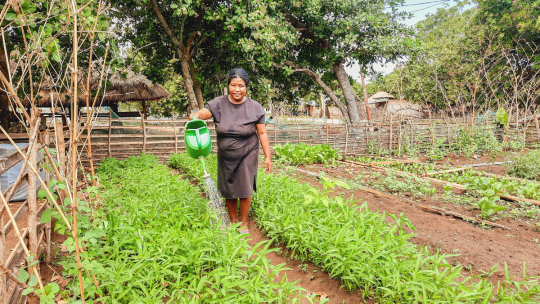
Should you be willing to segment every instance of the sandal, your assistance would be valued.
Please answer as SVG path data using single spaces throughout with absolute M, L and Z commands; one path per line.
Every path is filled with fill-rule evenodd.
M 241 234 L 249 234 L 249 229 L 246 227 L 239 230 L 240 235 Z

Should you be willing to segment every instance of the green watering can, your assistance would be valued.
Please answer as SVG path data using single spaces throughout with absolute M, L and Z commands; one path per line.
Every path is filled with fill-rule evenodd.
M 212 149 L 211 137 L 205 121 L 197 119 L 188 122 L 185 126 L 184 143 L 189 156 L 193 158 L 197 159 L 201 157 L 205 157 L 209 155 Z

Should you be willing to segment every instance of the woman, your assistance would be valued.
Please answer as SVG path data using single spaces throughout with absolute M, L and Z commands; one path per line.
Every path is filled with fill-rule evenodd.
M 249 80 L 249 76 L 245 70 L 237 68 L 230 71 L 227 77 L 228 87 L 230 94 L 218 97 L 206 103 L 204 108 L 190 115 L 190 119 L 200 119 L 205 120 L 213 117 L 217 134 L 218 158 L 218 189 L 226 201 L 231 223 L 238 223 L 237 215 L 238 201 L 240 201 L 240 214 L 241 218 L 240 233 L 245 234 L 249 233 L 247 226 L 253 192 L 256 188 L 256 178 L 258 162 L 259 144 L 260 140 L 265 156 L 264 164 L 267 174 L 272 168 L 269 140 L 265 125 L 265 112 L 258 102 L 246 96 Z

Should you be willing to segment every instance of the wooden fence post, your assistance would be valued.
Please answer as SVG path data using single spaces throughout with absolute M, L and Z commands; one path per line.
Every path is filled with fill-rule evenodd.
M 38 247 L 37 224 L 37 181 L 36 183 L 37 176 L 33 170 L 28 170 L 28 208 L 27 227 L 29 239 L 29 248 L 30 254 L 34 255 L 34 260 L 37 260 Z M 33 167 L 37 169 L 37 173 L 39 175 L 40 169 L 37 165 L 38 163 L 37 158 L 39 145 L 35 142 L 31 147 L 30 152 L 29 150 L 28 166 Z M 30 125 L 30 134 L 32 134 L 36 128 L 39 129 L 39 117 L 40 111 L 32 105 Z M 28 303 L 32 304 L 35 303 L 39 303 L 39 299 L 33 296 L 29 295 L 28 299 Z M 39 272 L 39 263 L 35 266 Z M 42 185 L 43 187 L 47 187 L 46 185 Z M 38 141 L 36 137 L 35 141 Z M 72 147 L 73 150 L 76 147 Z M 72 160 L 74 163 L 76 160 Z
M 348 126 L 346 123 L 345 125 L 346 134 L 345 139 L 345 148 L 344 155 L 343 159 L 346 159 L 347 154 L 348 142 L 348 138 L 349 134 L 348 130 Z
M 302 142 L 301 141 L 301 137 L 299 125 L 297 120 L 296 122 L 298 134 L 298 143 Z
M 393 146 L 393 133 L 392 114 L 390 114 L 389 127 L 389 150 L 391 153 Z
M 57 159 L 59 163 L 59 171 L 64 177 L 67 173 L 66 168 L 66 154 L 64 136 L 63 127 L 63 123 L 60 121 L 56 121 L 56 131 L 57 155 Z
M 172 113 L 172 118 L 174 133 L 174 141 L 175 153 L 178 153 L 178 147 L 177 134 L 176 125 L 175 127 L 174 111 Z
M 365 136 L 366 142 L 365 149 L 364 153 L 367 154 L 368 145 L 369 141 L 369 137 L 368 132 L 369 130 L 368 123 L 366 120 L 365 125 Z
M 50 265 L 50 260 L 51 258 L 50 253 L 51 235 L 52 223 L 49 221 L 48 223 L 44 224 L 45 229 L 46 243 L 46 253 L 45 262 Z M 44 142 L 47 148 L 49 148 L 50 142 L 50 136 L 49 130 L 45 130 L 45 137 Z M 47 185 L 46 185 L 48 188 L 50 181 L 50 174 L 48 170 L 45 170 L 46 179 L 45 180 Z M 55 166 L 55 164 L 51 163 L 51 166 Z M 90 153 L 91 155 L 91 149 L 90 151 L 89 149 Z
M 142 151 L 144 151 L 145 153 L 146 147 L 146 128 L 144 115 L 141 116 L 142 123 L 143 139 L 143 147 Z
M 111 127 L 112 121 L 111 123 L 112 115 L 112 111 L 110 107 L 109 108 L 109 121 L 108 126 L 109 124 L 108 135 L 108 156 L 111 157 L 111 137 L 112 125 Z
M 539 143 L 540 141 L 540 128 L 538 120 L 538 117 L 536 111 L 536 106 L 534 109 L 534 112 L 535 110 L 533 118 L 534 120 L 536 130 L 538 141 Z

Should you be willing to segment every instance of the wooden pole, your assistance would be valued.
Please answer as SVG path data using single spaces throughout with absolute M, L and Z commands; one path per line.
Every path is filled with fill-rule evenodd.
M 36 168 L 38 172 L 28 171 L 28 208 L 27 227 L 29 239 L 29 246 L 30 254 L 34 256 L 34 260 L 37 260 L 38 248 L 37 214 L 38 210 L 37 201 L 37 188 L 36 175 L 39 174 L 39 167 L 37 166 L 38 144 L 33 144 L 29 152 L 28 165 Z M 32 106 L 31 112 L 30 129 L 31 134 L 37 129 L 39 129 L 39 120 L 38 120 L 40 112 L 36 107 Z M 28 301 L 38 303 L 35 301 L 30 301 L 30 297 Z M 46 185 L 42 185 L 43 187 L 47 187 Z M 38 268 L 39 264 L 35 267 Z
M 301 137 L 299 125 L 297 120 L 296 122 L 298 135 L 298 143 L 302 142 L 301 141 Z
M 435 146 L 434 139 L 435 134 L 434 131 L 434 125 L 431 118 L 431 111 L 427 112 L 429 113 L 429 120 L 431 131 L 431 145 L 432 151 L 435 147 L 433 146 Z
M 536 112 L 536 108 L 535 106 L 534 111 L 535 111 L 533 117 L 535 125 L 538 141 L 539 143 L 540 141 L 540 128 L 538 120 L 538 117 Z
M 177 132 L 175 124 L 174 111 L 172 111 L 172 118 L 174 133 L 174 143 L 175 153 L 178 153 L 178 145 L 177 136 Z
M 146 119 L 147 119 L 147 110 L 146 101 L 143 100 L 142 102 L 143 112 L 143 118 Z
M 389 125 L 389 151 L 392 151 L 393 145 L 393 133 L 392 116 L 394 115 L 390 114 Z
M 63 128 L 63 123 L 60 121 L 56 121 L 56 130 L 57 154 L 59 165 L 59 169 L 60 173 L 64 176 L 66 175 L 66 153 Z
M 112 111 L 110 107 L 109 108 L 109 119 L 108 128 L 109 126 L 108 133 L 108 157 L 111 157 L 111 127 Z
M 346 133 L 345 140 L 345 149 L 343 157 L 344 161 L 346 158 L 348 146 L 348 136 L 349 138 L 348 126 L 346 123 L 345 126 Z
M 46 243 L 46 256 L 45 260 L 47 264 L 50 264 L 50 252 L 51 236 L 51 232 L 52 224 L 53 223 L 49 222 L 44 225 L 45 229 Z M 49 157 L 49 161 L 51 162 L 51 166 L 55 169 L 55 172 L 57 169 L 51 157 L 47 147 L 50 145 L 50 136 L 51 136 L 48 130 L 46 130 L 45 135 L 44 141 L 45 145 L 44 149 L 46 152 L 47 157 Z M 46 180 L 45 178 L 46 183 L 46 187 L 49 187 L 50 181 L 50 172 L 47 170 L 45 170 Z M 58 196 L 62 198 L 62 195 Z
M 365 137 L 366 141 L 365 150 L 365 154 L 367 154 L 367 152 L 369 141 L 369 136 L 368 132 L 369 130 L 368 123 L 366 120 L 365 125 Z
M 145 118 L 143 114 L 141 118 L 142 120 L 142 124 L 141 128 L 142 126 L 143 136 L 143 148 L 142 150 L 143 152 L 146 151 L 146 133 Z
M 368 96 L 365 81 L 363 74 L 364 73 L 360 73 L 362 84 L 364 96 L 365 101 L 366 111 L 368 121 L 372 120 L 371 119 L 371 116 L 369 107 Z
M 398 125 L 398 155 L 401 155 L 401 149 L 402 135 L 401 120 L 400 118 Z

